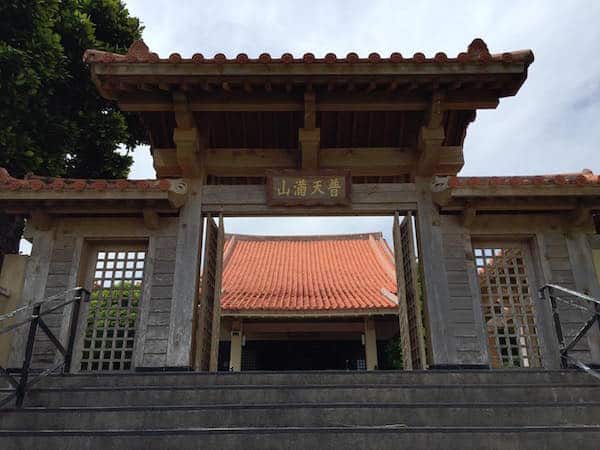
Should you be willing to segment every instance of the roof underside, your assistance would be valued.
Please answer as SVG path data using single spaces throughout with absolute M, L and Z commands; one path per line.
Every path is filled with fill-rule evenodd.
M 515 95 L 527 77 L 527 70 L 533 59 L 532 51 L 491 54 L 483 40 L 475 39 L 466 51 L 452 58 L 440 52 L 430 59 L 420 52 L 408 58 L 394 52 L 388 59 L 374 53 L 363 59 L 352 52 L 342 59 L 330 53 L 319 59 L 309 53 L 298 59 L 286 53 L 277 59 L 265 54 L 253 59 L 244 54 L 230 59 L 221 54 L 209 59 L 197 53 L 187 60 L 176 53 L 162 59 L 140 41 L 133 44 L 125 56 L 88 49 L 84 58 L 90 64 L 94 80 L 102 96 L 117 101 L 122 110 L 140 112 L 148 128 L 158 177 L 181 176 L 182 170 L 176 156 L 175 129 L 192 127 L 200 130 L 212 157 L 206 161 L 208 175 L 217 177 L 238 176 L 264 176 L 265 167 L 276 160 L 274 168 L 301 168 L 299 129 L 314 128 L 320 130 L 319 145 L 326 167 L 331 160 L 336 168 L 351 169 L 358 177 L 376 173 L 387 176 L 404 176 L 414 171 L 420 129 L 431 126 L 430 113 L 434 103 L 441 109 L 441 121 L 434 126 L 443 128 L 443 141 L 439 144 L 447 150 L 436 173 L 442 175 L 456 174 L 463 164 L 461 149 L 469 123 L 475 119 L 476 109 L 496 108 L 500 98 Z M 255 155 L 251 167 L 238 168 L 220 162 L 234 158 L 230 151 L 255 151 L 263 149 L 279 152 Z M 377 162 L 391 155 L 392 159 L 387 168 L 369 167 L 370 153 Z M 331 154 L 330 149 L 361 149 L 359 154 Z M 307 112 L 307 95 L 312 96 L 314 112 Z M 190 115 L 183 118 L 181 104 Z M 405 157 L 410 151 L 415 158 Z
M 395 312 L 398 306 L 394 301 L 396 289 L 392 256 L 389 248 L 379 233 L 356 235 L 295 237 L 268 237 L 232 235 L 227 238 L 224 254 L 225 263 L 222 286 L 221 306 L 224 314 L 234 314 L 257 313 L 266 315 L 275 314 L 320 313 L 324 314 L 374 312 Z

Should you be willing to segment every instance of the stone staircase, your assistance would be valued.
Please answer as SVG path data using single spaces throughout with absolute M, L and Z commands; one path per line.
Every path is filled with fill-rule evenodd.
M 570 371 L 507 370 L 503 371 L 327 372 L 178 373 L 51 376 L 43 380 L 29 393 L 23 410 L 6 408 L 0 412 L 0 449 L 136 449 L 195 448 L 292 449 L 388 448 L 467 449 L 473 448 L 512 449 L 600 449 L 600 383 L 585 373 Z M 9 391 L 2 388 L 0 398 Z

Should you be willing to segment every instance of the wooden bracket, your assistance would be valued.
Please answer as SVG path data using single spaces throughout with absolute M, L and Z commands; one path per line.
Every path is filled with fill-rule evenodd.
M 462 225 L 465 227 L 470 227 L 475 219 L 477 210 L 475 205 L 471 202 L 467 202 L 464 207 L 462 217 Z
M 418 141 L 419 156 L 417 164 L 417 174 L 420 176 L 429 176 L 435 174 L 435 170 L 441 160 L 442 142 L 444 141 L 445 135 L 443 128 L 435 128 L 421 127 L 419 134 L 419 143 Z
M 442 99 L 443 101 L 443 95 L 437 91 L 433 93 L 426 117 L 426 124 L 419 130 L 418 147 L 419 158 L 417 164 L 417 174 L 421 176 L 426 176 L 435 174 L 436 168 L 440 162 L 441 158 L 441 147 L 445 137 L 445 133 L 443 125 L 443 117 L 444 113 Z
M 320 132 L 320 129 L 315 128 L 313 129 L 299 129 L 299 144 L 301 155 L 301 168 L 304 169 L 314 170 L 318 169 L 319 165 Z
M 181 92 L 177 91 L 173 93 L 173 104 L 177 126 L 174 130 L 173 137 L 176 147 L 177 161 L 183 175 L 190 178 L 198 178 L 203 176 L 203 169 L 202 158 L 204 157 L 207 144 L 206 133 L 200 133 L 195 121 L 187 96 Z
M 584 206 L 580 201 L 575 209 L 569 214 L 567 218 L 567 225 L 576 227 L 580 227 L 588 224 L 592 224 L 592 208 Z
M 174 207 L 179 209 L 184 205 L 187 199 L 188 195 L 188 186 L 186 182 L 182 180 L 176 181 L 171 181 L 171 187 L 168 192 L 168 199 L 170 204 Z
M 41 231 L 49 231 L 53 224 L 53 219 L 44 211 L 36 210 L 31 212 L 30 219 L 31 222 L 34 227 Z
M 437 176 L 432 178 L 431 183 L 431 187 L 432 199 L 435 204 L 441 207 L 445 206 L 451 201 L 452 197 L 451 189 L 448 185 L 448 177 L 441 177 Z
M 147 229 L 152 230 L 156 230 L 160 228 L 160 219 L 158 214 L 156 210 L 151 208 L 144 208 L 143 211 L 144 222 Z

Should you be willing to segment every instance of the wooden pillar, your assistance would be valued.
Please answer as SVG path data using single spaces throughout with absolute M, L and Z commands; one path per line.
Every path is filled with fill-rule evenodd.
M 201 194 L 204 177 L 204 168 L 202 162 L 205 154 L 206 134 L 199 131 L 190 108 L 187 97 L 183 93 L 175 92 L 173 98 L 177 127 L 174 132 L 178 163 L 189 187 L 186 201 L 179 211 L 173 291 L 167 350 L 167 367 L 192 368 L 193 326 L 197 302 L 201 263 L 201 253 L 203 228 Z
M 241 371 L 242 355 L 242 329 L 241 322 L 235 320 L 232 325 L 231 333 L 230 356 L 229 366 L 231 371 Z
M 423 279 L 422 283 L 425 296 L 424 309 L 428 320 L 427 333 L 432 368 L 456 365 L 456 355 L 456 349 L 449 312 L 449 290 L 447 274 L 443 259 L 443 242 L 440 216 L 437 208 L 432 199 L 431 182 L 430 177 L 416 177 L 415 181 L 417 192 L 417 222 L 419 253 Z
M 195 179 L 188 182 L 189 196 L 184 206 L 180 209 L 178 222 L 175 267 L 167 352 L 167 367 L 173 367 L 192 368 L 192 353 L 193 325 L 195 310 L 197 302 L 201 263 L 200 257 L 202 244 L 203 227 L 201 199 L 202 180 Z
M 377 351 L 376 338 L 376 332 L 374 320 L 371 316 L 367 318 L 365 318 L 364 325 L 365 347 L 366 363 L 367 370 L 373 370 L 377 369 L 378 365 Z

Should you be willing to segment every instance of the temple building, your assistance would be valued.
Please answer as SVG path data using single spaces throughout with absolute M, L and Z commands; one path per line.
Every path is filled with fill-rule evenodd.
M 229 235 L 225 242 L 222 288 L 220 300 L 222 321 L 219 370 L 233 370 L 370 369 L 385 367 L 385 351 L 399 334 L 398 303 L 393 253 L 380 233 L 331 236 L 263 236 Z

